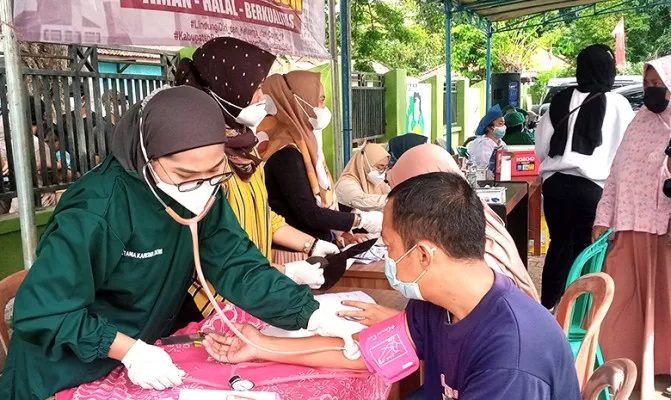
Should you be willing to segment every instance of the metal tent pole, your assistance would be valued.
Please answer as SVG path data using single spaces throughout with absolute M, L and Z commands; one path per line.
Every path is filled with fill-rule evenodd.
M 452 125 L 451 104 L 452 98 L 451 91 L 452 87 L 451 70 L 451 37 L 452 15 L 452 5 L 450 0 L 444 0 L 445 16 L 445 60 L 446 69 L 445 84 L 444 103 L 446 131 L 446 150 L 452 154 Z
M 338 54 L 336 32 L 336 23 L 335 0 L 328 0 L 329 18 L 329 47 L 331 58 L 330 62 L 332 107 L 333 114 L 332 127 L 334 145 L 335 165 L 335 177 L 340 176 L 344 167 L 343 146 L 344 140 L 342 132 L 341 108 L 340 97 L 340 85 L 338 61 Z
M 486 27 L 486 83 L 485 87 L 486 95 L 486 110 L 491 106 L 491 66 L 492 62 L 491 53 L 491 41 L 493 33 L 492 32 L 492 26 L 489 20 Z
M 12 0 L 0 0 L 0 19 L 2 23 L 1 30 L 6 73 L 10 130 L 12 134 L 13 170 L 17 188 L 24 268 L 29 269 L 34 260 L 37 241 L 31 162 L 32 153 L 29 146 L 30 134 L 24 103 L 25 95 L 21 67 L 20 50 L 13 26 L 14 25 Z
M 351 85 L 350 81 L 351 77 L 351 42 L 350 19 L 350 14 L 349 5 L 347 0 L 340 0 L 341 53 L 342 85 L 342 107 L 343 123 L 342 127 L 343 137 L 343 164 L 347 164 L 350 158 L 351 146 Z

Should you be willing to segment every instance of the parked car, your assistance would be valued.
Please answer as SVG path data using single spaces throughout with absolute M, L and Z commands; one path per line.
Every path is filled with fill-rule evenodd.
M 644 90 L 642 84 L 633 84 L 635 85 L 630 85 L 619 88 L 613 90 L 614 93 L 618 93 L 624 96 L 631 103 L 632 109 L 636 112 L 643 106 L 644 102 Z
M 577 86 L 576 78 L 554 78 L 549 81 L 546 87 L 546 92 L 541 105 L 538 107 L 538 111 L 531 109 L 542 116 L 547 110 L 553 97 L 561 91 L 569 87 Z M 639 75 L 622 75 L 616 77 L 613 87 L 614 89 L 627 87 L 640 86 L 642 91 L 642 86 L 643 78 Z M 641 105 L 642 103 L 642 97 L 641 99 Z

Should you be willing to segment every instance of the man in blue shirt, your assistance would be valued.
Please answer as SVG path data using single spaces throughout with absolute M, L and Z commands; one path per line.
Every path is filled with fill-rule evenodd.
M 430 173 L 410 179 L 397 186 L 390 194 L 385 210 L 382 237 L 388 248 L 385 271 L 391 286 L 411 299 L 406 309 L 406 330 L 419 358 L 425 361 L 425 377 L 424 398 L 429 399 L 457 400 L 492 399 L 575 400 L 581 399 L 573 357 L 567 341 L 559 325 L 548 311 L 519 290 L 508 278 L 492 271 L 484 260 L 485 236 L 485 220 L 482 202 L 461 176 L 447 173 Z M 339 352 L 296 355 L 275 354 L 246 345 L 236 338 L 208 335 L 204 346 L 215 359 L 235 363 L 258 359 L 322 367 L 364 369 L 363 360 L 348 360 Z M 245 326 L 242 333 L 264 349 L 288 351 L 335 346 L 342 346 L 342 339 L 319 337 L 296 339 L 282 339 L 266 337 L 250 326 Z

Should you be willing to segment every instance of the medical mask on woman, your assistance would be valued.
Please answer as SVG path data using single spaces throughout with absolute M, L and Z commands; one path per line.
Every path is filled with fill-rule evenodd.
M 380 171 L 377 169 L 372 167 L 370 163 L 365 154 L 363 154 L 363 156 L 370 170 L 367 174 L 367 177 L 368 181 L 374 185 L 378 185 L 384 182 L 384 181 L 386 177 L 386 172 L 382 171 Z
M 397 263 L 401 262 L 406 257 L 414 250 L 417 248 L 417 244 L 411 248 L 397 260 L 391 259 L 387 253 L 385 256 L 385 274 L 389 282 L 391 287 L 401 293 L 405 297 L 409 299 L 424 300 L 421 294 L 419 286 L 417 282 L 426 274 L 427 270 L 423 270 L 413 282 L 401 282 L 397 277 Z M 431 248 L 432 252 L 436 250 L 435 248 Z
M 495 128 L 494 126 L 493 132 L 494 136 L 498 139 L 502 139 L 505 136 L 506 132 L 506 126 L 496 126 Z
M 367 178 L 372 185 L 377 185 L 382 184 L 385 180 L 386 176 L 386 172 L 380 171 L 376 169 L 374 169 L 367 173 Z
M 215 99 L 223 110 L 232 117 L 240 124 L 255 129 L 267 115 L 267 102 L 266 95 L 264 95 L 264 99 L 256 103 L 248 105 L 247 107 L 240 107 L 222 98 L 212 91 L 209 91 L 210 95 Z M 222 102 L 235 108 L 240 111 L 237 117 L 234 116 L 222 103 Z
M 205 181 L 196 189 L 189 191 L 180 191 L 176 185 L 162 182 L 149 160 L 143 141 L 142 120 L 140 123 L 140 147 L 146 163 L 144 167 L 149 169 L 158 188 L 177 202 L 195 215 L 198 216 L 204 212 L 207 204 L 210 200 L 215 192 L 221 185 L 213 186 L 209 182 Z M 150 189 L 159 200 L 160 200 L 149 182 L 147 181 Z M 144 169 L 145 180 L 149 179 Z
M 306 101 L 300 97 L 294 94 L 294 98 L 295 97 L 299 105 L 307 117 L 314 130 L 323 130 L 330 124 L 332 117 L 330 110 L 326 107 L 322 108 L 312 106 Z M 314 118 L 308 113 L 301 103 L 303 103 L 311 108 L 315 116 Z
M 669 100 L 665 98 L 667 93 L 667 88 L 663 87 L 649 87 L 644 89 L 644 104 L 650 111 L 654 113 L 659 114 L 666 110 L 669 104 Z
M 162 182 L 150 164 L 149 165 L 156 182 L 156 186 L 162 191 L 180 204 L 195 215 L 200 215 L 204 210 L 206 205 L 210 199 L 216 188 L 210 184 L 210 182 L 204 182 L 196 189 L 186 192 L 181 192 L 177 186 L 168 183 Z

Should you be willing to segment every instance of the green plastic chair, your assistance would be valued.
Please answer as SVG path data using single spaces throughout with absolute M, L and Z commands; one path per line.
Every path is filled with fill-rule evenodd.
M 583 275 L 596 272 L 601 272 L 607 251 L 609 242 L 608 240 L 614 229 L 611 228 L 603 234 L 579 255 L 573 264 L 567 279 L 566 288 Z M 591 298 L 588 294 L 584 294 L 577 299 L 573 308 L 568 338 L 574 357 L 576 356 L 586 332 L 583 327 L 583 322 L 591 310 Z M 595 364 L 595 370 L 604 364 L 604 358 L 598 343 Z M 600 395 L 600 400 L 607 400 L 610 398 L 606 390 Z

